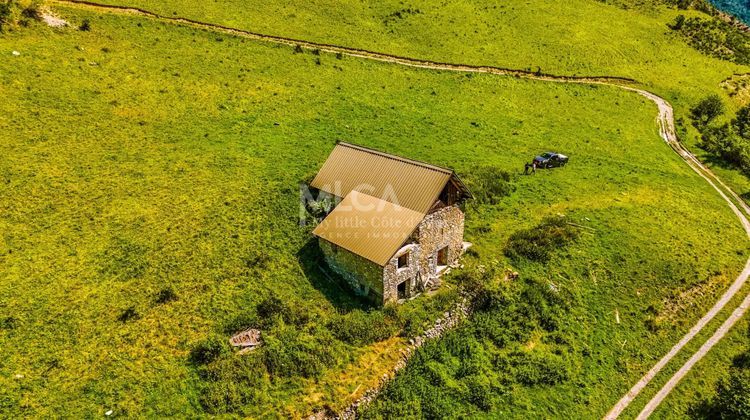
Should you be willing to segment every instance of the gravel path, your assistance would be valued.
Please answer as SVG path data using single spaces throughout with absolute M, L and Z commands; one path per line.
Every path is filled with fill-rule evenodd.
M 657 119 L 660 126 L 660 135 L 671 148 L 697 173 L 709 183 L 727 203 L 739 219 L 750 239 L 750 222 L 747 217 L 750 213 L 750 207 L 684 147 L 677 137 L 675 129 L 673 108 L 666 100 L 650 92 L 634 87 L 637 81 L 623 77 L 601 76 L 562 76 L 491 66 L 481 66 L 436 62 L 322 43 L 318 43 L 277 36 L 267 35 L 179 17 L 163 16 L 140 8 L 105 5 L 83 0 L 54 0 L 58 4 L 81 7 L 99 11 L 133 14 L 257 40 L 321 51 L 417 68 L 446 71 L 481 73 L 518 77 L 528 79 L 562 83 L 595 84 L 618 87 L 641 95 L 655 103 L 659 111 Z M 654 365 L 606 415 L 606 419 L 616 419 L 673 357 L 705 327 L 730 301 L 740 290 L 750 275 L 750 258 L 743 271 L 719 300 L 660 361 Z M 639 417 L 644 418 L 650 414 L 694 365 L 717 343 L 746 311 L 750 302 L 750 295 L 745 300 L 706 343 L 693 355 L 648 404 Z

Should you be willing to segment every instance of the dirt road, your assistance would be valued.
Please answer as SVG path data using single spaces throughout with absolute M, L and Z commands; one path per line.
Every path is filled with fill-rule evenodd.
M 155 19 L 262 41 L 314 50 L 411 67 L 445 71 L 483 73 L 562 83 L 595 84 L 618 87 L 644 96 L 656 104 L 661 137 L 690 167 L 710 184 L 726 202 L 739 219 L 750 239 L 750 209 L 743 200 L 719 179 L 680 143 L 675 130 L 673 108 L 666 100 L 650 92 L 635 87 L 636 81 L 630 78 L 606 76 L 562 76 L 491 66 L 481 66 L 436 62 L 322 43 L 318 43 L 252 32 L 180 17 L 164 16 L 142 9 L 130 7 L 103 5 L 93 2 L 77 0 L 56 0 L 55 3 L 103 12 L 133 14 Z M 718 301 L 659 362 L 654 365 L 606 415 L 606 419 L 617 418 L 662 369 L 721 311 L 740 290 L 750 275 L 750 258 L 743 271 Z M 727 332 L 746 311 L 750 296 L 743 303 L 703 346 L 693 355 L 648 404 L 641 417 L 649 415 L 685 375 Z
M 626 89 L 636 92 L 648 98 L 657 104 L 659 112 L 660 135 L 688 164 L 695 171 L 709 183 L 720 194 L 740 220 L 749 238 L 750 236 L 750 222 L 747 217 L 750 213 L 750 208 L 729 188 L 724 184 L 690 152 L 679 142 L 674 126 L 673 110 L 670 104 L 664 99 L 644 90 L 621 86 Z M 720 312 L 741 289 L 750 275 L 750 258 L 746 264 L 744 269 L 715 305 L 674 345 L 671 350 L 651 368 L 618 402 L 606 415 L 605 419 L 614 419 L 618 417 L 662 369 Z M 692 367 L 724 336 L 744 312 L 737 317 L 730 317 L 727 322 L 733 321 L 725 330 L 720 328 L 714 336 L 705 343 L 710 345 L 701 347 L 669 381 L 649 403 L 646 409 L 640 414 L 647 417 L 663 400 Z

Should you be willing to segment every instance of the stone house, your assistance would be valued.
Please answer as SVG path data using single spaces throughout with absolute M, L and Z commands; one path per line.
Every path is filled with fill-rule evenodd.
M 346 143 L 338 142 L 334 149 L 312 182 L 311 187 L 333 197 L 338 203 L 313 231 L 319 242 L 328 267 L 346 280 L 355 292 L 378 304 L 383 304 L 413 297 L 424 291 L 439 288 L 441 275 L 454 265 L 468 244 L 463 242 L 464 214 L 460 205 L 472 195 L 455 173 L 451 170 Z

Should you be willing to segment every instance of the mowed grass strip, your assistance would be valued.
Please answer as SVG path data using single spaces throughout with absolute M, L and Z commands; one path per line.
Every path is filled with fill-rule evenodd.
M 682 331 L 682 325 L 653 335 L 644 327 L 644 310 L 677 290 L 717 278 L 726 284 L 741 265 L 747 248 L 738 222 L 713 190 L 698 177 L 658 138 L 653 103 L 613 88 L 563 85 L 496 77 L 426 71 L 326 55 L 296 54 L 290 49 L 141 18 L 58 9 L 75 26 L 88 18 L 92 31 L 54 30 L 37 25 L 0 36 L 0 49 L 9 56 L 0 62 L 0 211 L 0 411 L 5 415 L 95 415 L 111 409 L 125 415 L 203 414 L 205 381 L 187 356 L 196 343 L 212 335 L 226 337 L 228 325 L 273 294 L 312 320 L 302 326 L 275 326 L 268 337 L 292 331 L 314 340 L 333 358 L 320 377 L 271 377 L 259 363 L 257 394 L 234 412 L 257 417 L 271 412 L 300 417 L 326 405 L 340 406 L 358 386 L 378 380 L 361 362 L 374 363 L 376 372 L 387 371 L 392 360 L 382 345 L 396 352 L 403 339 L 357 347 L 331 338 L 327 323 L 361 305 L 317 271 L 308 228 L 298 226 L 298 187 L 319 168 L 336 140 L 340 139 L 453 168 L 468 178 L 475 166 L 491 166 L 519 174 L 524 162 L 543 150 L 559 151 L 572 156 L 569 167 L 516 178 L 516 192 L 497 206 L 471 206 L 467 216 L 467 239 L 475 243 L 477 263 L 508 263 L 501 254 L 511 233 L 537 225 L 545 216 L 565 213 L 595 230 L 556 258 L 553 273 L 535 264 L 518 264 L 524 275 L 551 276 L 585 296 L 585 314 L 569 323 L 597 354 L 585 376 L 600 379 L 592 387 L 592 398 L 630 385 L 626 378 L 638 376 Z M 424 306 L 433 314 L 440 310 L 433 297 L 406 304 L 404 314 Z M 526 412 L 551 412 L 570 395 L 564 393 Z M 168 286 L 178 299 L 158 304 L 158 296 Z M 521 388 L 519 394 L 531 398 L 547 391 Z M 701 306 L 684 310 L 685 320 L 695 319 Z M 613 310 L 623 313 L 623 323 L 614 323 Z

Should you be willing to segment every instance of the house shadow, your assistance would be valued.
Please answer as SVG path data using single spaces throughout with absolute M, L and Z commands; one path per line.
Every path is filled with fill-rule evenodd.
M 367 311 L 376 308 L 374 304 L 362 297 L 357 296 L 348 286 L 346 282 L 342 278 L 327 267 L 325 261 L 323 254 L 315 238 L 311 238 L 305 244 L 297 253 L 296 255 L 305 276 L 310 283 L 325 296 L 338 312 L 344 314 L 356 309 Z

